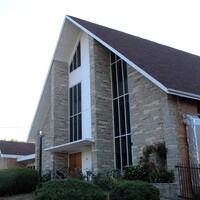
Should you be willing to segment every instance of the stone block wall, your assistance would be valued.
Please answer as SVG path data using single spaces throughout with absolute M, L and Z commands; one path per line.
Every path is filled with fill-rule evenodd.
M 164 195 L 169 197 L 171 199 L 175 199 L 179 193 L 179 181 L 178 172 L 175 166 L 179 163 L 188 163 L 188 147 L 186 133 L 186 128 L 183 123 L 182 114 L 188 114 L 197 115 L 197 104 L 196 100 L 188 99 L 167 94 L 160 89 L 132 68 L 129 67 L 129 83 L 130 101 L 131 117 L 132 121 L 133 145 L 133 162 L 136 163 L 140 160 L 139 159 L 142 154 L 142 149 L 147 145 L 157 142 L 161 141 L 165 141 L 166 145 L 168 149 L 167 156 L 167 165 L 168 169 L 173 169 L 175 176 L 175 185 L 171 184 L 167 185 L 168 184 L 159 185 L 160 189 Z
M 68 89 L 69 91 L 68 84 L 68 63 L 55 60 L 54 61 L 52 66 L 51 75 L 51 125 L 52 145 L 56 146 L 68 141 Z
M 51 113 L 50 134 L 50 140 L 51 146 L 55 146 L 58 145 L 69 142 L 68 141 L 68 89 L 69 91 L 68 84 L 69 86 L 68 79 L 68 64 L 65 62 L 54 60 L 52 67 L 51 76 Z M 53 153 L 52 158 L 53 162 L 50 162 L 54 165 L 52 166 L 54 170 L 58 170 L 63 169 L 64 166 L 68 167 L 68 163 L 67 154 L 57 153 Z
M 129 66 L 128 68 L 130 107 L 132 131 L 133 137 L 133 162 L 137 163 L 142 153 L 144 146 L 164 140 L 168 149 L 167 160 L 168 168 L 173 169 L 175 165 L 179 162 L 187 161 L 187 153 L 185 128 L 182 122 L 181 114 L 196 114 L 197 112 L 195 101 L 187 100 L 182 98 L 178 98 L 167 94 L 138 72 Z M 91 91 L 91 122 L 92 132 L 95 142 L 92 146 L 92 168 L 94 172 L 106 171 L 114 168 L 113 124 L 112 111 L 112 100 L 111 77 L 109 50 L 89 36 L 90 71 Z M 51 83 L 51 104 L 44 120 L 42 130 L 45 134 L 43 140 L 44 149 L 50 147 L 68 142 L 68 67 L 66 62 L 54 60 L 50 71 Z M 43 151 L 43 168 L 58 169 L 68 165 L 67 154 L 53 154 Z M 36 157 L 36 166 L 38 166 L 38 157 Z M 38 145 L 36 145 L 36 150 L 38 153 Z
M 51 80 L 50 93 L 50 99 L 51 97 L 49 108 L 47 112 L 43 123 L 41 129 L 44 134 L 42 141 L 43 150 L 42 153 L 42 169 L 60 169 L 64 167 L 65 164 L 66 168 L 68 165 L 67 156 L 63 154 L 58 155 L 58 154 L 51 153 L 48 151 L 44 151 L 44 149 L 65 143 L 68 141 L 68 66 L 66 62 L 54 60 L 49 75 Z M 36 140 L 36 167 L 38 170 L 39 158 L 39 133 L 37 133 Z M 63 160 L 63 164 L 61 161 L 59 160 Z
M 42 129 L 41 129 L 44 135 L 42 139 L 42 170 L 48 169 L 52 170 L 53 168 L 53 155 L 48 151 L 43 150 L 45 149 L 52 146 L 50 130 L 50 124 L 51 118 L 50 113 L 51 107 L 50 105 L 49 109 L 46 114 L 44 122 L 43 121 Z M 37 170 L 38 168 L 39 170 L 39 133 L 37 133 L 37 139 L 36 152 L 37 150 L 35 162 Z
M 170 200 L 177 200 L 178 198 L 178 187 L 176 183 L 153 183 L 154 186 L 159 189 L 160 193 L 160 198 L 162 198 Z
M 95 142 L 92 147 L 92 168 L 95 173 L 112 169 L 114 168 L 114 162 L 113 141 L 113 137 L 112 114 L 112 108 L 111 81 L 110 68 L 109 51 L 99 43 L 95 40 L 90 37 L 89 40 L 90 62 L 91 86 L 91 106 L 92 132 Z
M 174 168 L 179 159 L 179 156 L 177 146 L 176 130 L 175 117 L 172 105 L 169 102 L 169 96 L 155 85 L 134 69 L 129 67 L 128 71 L 129 81 L 130 105 L 131 115 L 131 119 L 133 138 L 133 162 L 137 163 L 142 155 L 142 149 L 146 146 L 160 141 L 164 141 L 168 149 L 168 161 L 167 163 L 169 168 Z

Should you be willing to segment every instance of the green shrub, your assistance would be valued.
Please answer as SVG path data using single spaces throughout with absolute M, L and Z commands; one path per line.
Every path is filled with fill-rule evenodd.
M 46 172 L 42 174 L 42 182 L 46 182 L 51 180 L 51 172 L 49 169 L 48 171 L 44 171 Z
M 168 170 L 164 168 L 165 169 L 160 168 L 162 169 L 158 168 L 160 169 L 156 169 L 150 173 L 149 178 L 150 182 L 155 183 L 172 183 L 174 179 L 174 172 L 172 170 Z
M 84 181 L 76 179 L 65 179 L 60 180 L 53 180 L 43 183 L 42 187 L 37 190 L 37 200 L 43 199 L 52 200 L 63 200 L 67 199 L 72 200 L 105 200 L 106 196 L 102 190 L 97 186 L 89 182 Z
M 78 169 L 76 169 L 72 172 L 70 172 L 69 177 L 75 179 L 84 180 L 85 177 L 84 176 L 82 173 L 82 171 Z
M 109 190 L 117 185 L 118 185 L 122 178 L 122 175 L 120 171 L 118 170 L 112 170 L 105 173 L 98 173 L 98 175 L 97 176 L 93 175 L 92 179 L 94 184 L 98 185 L 98 186 L 104 190 Z
M 36 170 L 24 168 L 15 168 L 11 169 L 8 169 L 0 170 L 0 196 L 11 195 L 24 193 L 28 193 L 33 191 L 37 188 L 36 187 L 38 180 L 38 173 Z
M 130 182 L 126 182 L 119 185 L 111 191 L 110 196 L 110 200 L 159 200 L 159 190 L 151 184 L 146 182 L 140 181 L 128 181 Z
M 148 179 L 149 171 L 147 169 L 145 165 L 132 165 L 124 167 L 124 178 L 128 180 L 137 180 L 148 181 Z

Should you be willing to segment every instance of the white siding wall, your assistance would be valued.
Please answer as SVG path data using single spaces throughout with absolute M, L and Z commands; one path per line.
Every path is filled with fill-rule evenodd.
M 90 74 L 89 55 L 89 44 L 88 35 L 84 33 L 82 33 L 80 37 L 81 45 L 81 67 L 78 68 L 69 74 L 69 88 L 70 88 L 77 84 L 81 82 L 82 100 L 82 139 L 89 138 L 91 138 L 91 108 L 90 89 Z
M 91 151 L 86 151 L 82 152 L 82 172 L 85 176 L 86 175 L 86 171 L 91 170 L 91 166 L 92 168 L 91 163 L 92 165 Z

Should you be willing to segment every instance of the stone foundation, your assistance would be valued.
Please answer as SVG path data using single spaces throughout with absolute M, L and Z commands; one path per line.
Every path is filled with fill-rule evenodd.
M 177 183 L 153 183 L 154 186 L 159 189 L 160 193 L 160 198 L 163 198 L 173 200 L 177 200 L 178 198 L 177 191 L 178 193 L 177 187 Z

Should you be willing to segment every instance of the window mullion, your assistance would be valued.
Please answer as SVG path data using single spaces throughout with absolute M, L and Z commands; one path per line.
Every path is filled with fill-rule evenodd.
M 73 118 L 72 116 L 73 120 L 72 127 L 73 125 L 72 135 L 73 139 L 72 137 L 72 141 L 74 141 L 74 86 L 72 89 L 72 114 Z
M 76 104 L 77 108 L 77 122 L 76 126 L 77 126 L 76 138 L 78 139 L 78 131 L 79 133 L 78 124 L 78 112 L 79 114 L 78 106 L 79 102 L 78 91 L 78 85 L 76 85 L 77 89 L 76 90 L 76 94 L 77 98 L 76 96 L 77 102 L 77 106 Z
M 118 76 L 117 63 L 114 64 L 116 76 L 116 88 L 117 86 L 116 93 L 117 91 L 116 97 L 119 97 L 119 93 L 118 89 L 119 91 L 118 80 Z
M 81 66 L 81 56 L 80 41 L 75 52 L 72 59 L 70 66 L 70 72 L 74 71 L 76 69 Z
M 127 155 L 126 153 L 127 159 L 127 163 L 129 166 L 129 157 L 128 144 L 127 133 L 128 135 L 127 128 L 127 121 L 126 112 L 126 108 L 127 104 L 126 106 L 126 100 L 125 95 L 123 99 L 124 101 L 124 112 L 125 124 L 125 128 L 126 132 L 125 130 L 126 134 L 126 149 Z
M 127 106 L 126 103 L 125 89 L 124 80 L 124 71 L 123 62 L 121 59 L 122 78 L 123 92 L 123 97 L 124 95 L 123 99 L 124 105 L 123 107 L 124 111 L 124 117 L 125 127 L 125 131 L 126 135 L 125 133 L 126 141 L 125 139 L 126 143 L 126 151 L 127 163 L 129 166 L 129 153 L 128 148 L 127 133 L 127 122 L 126 107 Z
M 122 86 L 123 90 L 122 95 L 126 94 L 125 93 L 124 80 L 124 74 L 123 61 L 121 59 L 121 64 L 122 78 Z
M 122 171 L 123 167 L 123 156 L 122 149 L 123 151 L 122 144 L 122 139 L 121 141 L 122 137 L 120 135 L 119 139 L 120 149 L 120 166 Z
M 129 152 L 130 148 L 129 147 L 129 137 L 127 136 L 131 133 L 128 133 L 128 125 L 130 124 L 129 119 L 130 121 L 128 114 L 130 114 L 127 108 L 129 104 L 126 100 L 126 96 L 128 96 L 128 88 L 126 89 L 128 82 L 124 82 L 127 81 L 128 75 L 124 73 L 127 73 L 127 65 L 123 64 L 125 62 L 115 55 L 115 61 L 114 59 L 112 64 L 111 62 L 111 67 L 115 67 L 114 70 L 112 68 L 112 72 L 114 71 L 113 76 L 115 73 L 115 77 L 111 77 L 114 78 L 116 77 L 116 85 L 112 85 L 112 86 L 112 90 L 116 89 L 116 96 L 113 96 L 112 101 L 113 99 L 113 113 L 117 113 L 115 111 L 117 110 L 118 112 L 116 116 L 117 118 L 118 116 L 118 121 L 119 135 L 116 136 L 116 135 L 115 131 L 113 131 L 114 136 L 114 140 L 115 150 L 117 147 L 119 152 L 119 156 L 118 158 L 115 152 L 115 156 L 115 165 L 116 165 L 122 169 L 124 164 L 128 164 L 129 165 L 131 160 L 129 160 L 130 155 L 131 157 L 131 152 Z M 116 130 L 116 127 L 114 123 L 114 130 Z M 116 144 L 116 142 L 117 137 L 118 138 L 118 142 Z M 126 163 L 123 163 L 124 160 L 126 160 Z M 123 134 L 122 136 L 122 132 L 123 130 Z
M 69 121 L 71 121 L 70 126 L 70 141 L 75 141 L 82 138 L 81 133 L 82 135 L 82 130 L 79 129 L 82 129 L 81 111 L 81 83 L 80 83 L 74 86 L 70 89 L 70 107 L 71 111 L 70 112 Z

